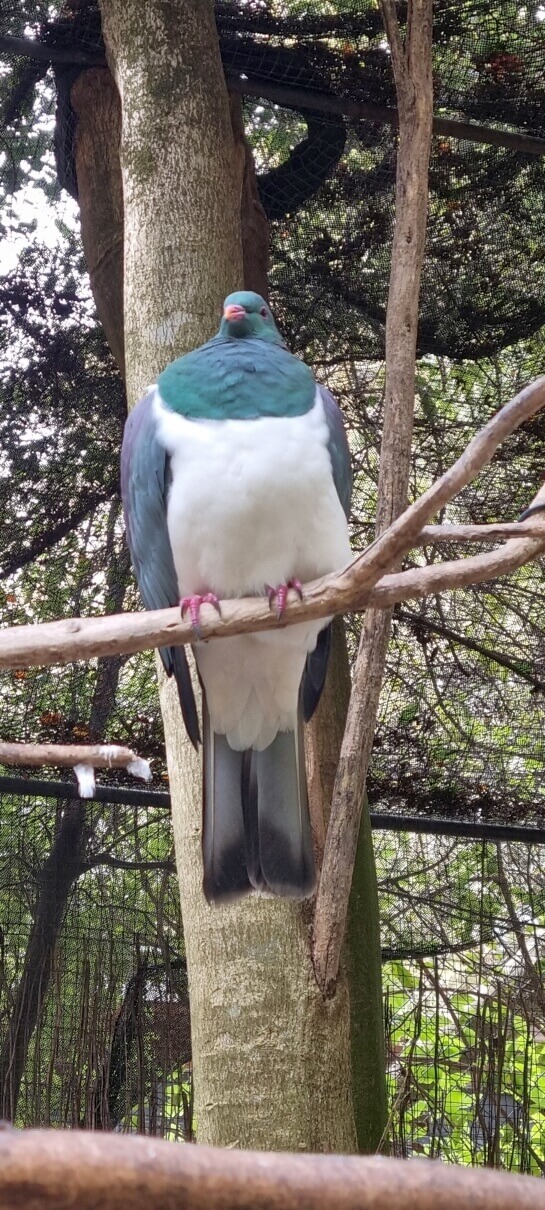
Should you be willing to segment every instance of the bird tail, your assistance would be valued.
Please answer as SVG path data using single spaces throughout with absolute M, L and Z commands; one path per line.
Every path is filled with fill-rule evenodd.
M 213 732 L 205 702 L 203 708 L 204 781 L 204 808 L 203 831 L 204 892 L 208 900 L 217 902 L 242 895 L 254 888 L 292 899 L 302 899 L 312 894 L 315 886 L 315 868 L 306 787 L 302 722 L 296 732 L 279 732 L 271 745 L 262 751 L 237 752 L 230 748 L 226 737 Z

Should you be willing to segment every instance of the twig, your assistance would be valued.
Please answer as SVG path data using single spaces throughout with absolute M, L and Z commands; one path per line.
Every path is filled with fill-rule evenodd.
M 443 624 L 434 623 L 426 617 L 408 610 L 399 610 L 395 619 L 409 623 L 417 635 L 432 634 L 439 636 L 454 644 L 454 652 L 451 646 L 451 653 L 455 655 L 455 648 L 459 646 L 483 656 L 487 660 L 509 670 L 532 686 L 533 689 L 542 693 L 545 692 L 545 681 L 525 670 L 524 665 L 528 665 L 528 660 L 511 658 L 501 651 L 486 646 L 462 634 L 458 631 Z
M 166 859 L 164 861 L 124 860 L 107 853 L 97 853 L 89 860 L 81 863 L 81 873 L 87 872 L 100 866 L 107 866 L 114 869 L 143 872 L 154 871 L 165 871 L 171 874 L 176 872 L 175 861 Z

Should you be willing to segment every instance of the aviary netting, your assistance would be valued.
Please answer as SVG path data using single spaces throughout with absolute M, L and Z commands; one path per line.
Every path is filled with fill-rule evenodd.
M 5 459 L 0 481 L 3 618 L 14 623 L 135 607 L 136 599 L 124 550 L 118 498 L 118 451 L 125 414 L 124 390 L 90 303 L 74 207 L 61 199 L 76 195 L 72 85 L 90 66 L 104 62 L 98 11 L 93 3 L 16 4 L 2 4 L 0 97 L 4 117 L 0 161 L 1 235 L 16 251 L 0 281 L 0 428 Z M 383 379 L 382 362 L 396 159 L 393 83 L 379 13 L 363 0 L 352 0 L 310 17 L 305 4 L 216 4 L 223 61 L 231 87 L 243 95 L 246 133 L 255 155 L 261 202 L 271 223 L 270 296 L 287 338 L 340 397 L 351 429 L 358 488 L 353 522 L 356 551 L 373 533 Z M 489 415 L 542 369 L 541 329 L 545 321 L 543 244 L 545 49 L 541 8 L 468 2 L 436 4 L 434 33 L 436 133 L 432 147 L 430 207 L 419 333 L 420 354 L 412 490 L 415 495 L 450 463 Z M 382 811 L 501 823 L 543 823 L 544 594 L 539 566 L 530 566 L 503 582 L 398 608 L 369 786 L 371 804 Z M 140 833 L 138 861 L 159 864 L 155 871 L 135 867 L 128 832 L 109 831 L 109 814 L 31 793 L 26 801 L 4 782 L 1 890 L 5 946 L 18 946 L 18 960 L 6 962 L 2 986 L 6 1015 L 13 1014 L 30 933 L 55 856 L 69 840 L 78 855 L 57 904 L 57 931 L 65 917 L 63 949 L 41 954 L 53 989 L 72 962 L 75 985 L 83 979 L 80 948 L 91 944 L 90 916 L 105 913 L 112 882 L 91 874 L 92 854 L 105 853 L 131 866 L 124 878 L 111 989 L 118 1010 L 131 975 L 162 962 L 178 926 L 172 923 L 158 939 L 152 925 L 155 880 L 169 879 L 169 833 L 153 816 Z M 4 675 L 0 695 L 0 738 L 33 740 L 108 739 L 129 743 L 154 761 L 155 789 L 167 787 L 151 657 Z M 473 875 L 468 842 L 441 840 L 452 876 L 436 885 L 436 855 L 405 838 L 405 848 L 381 842 L 385 951 L 391 956 L 443 952 L 514 928 L 492 853 Z M 542 414 L 510 439 L 484 474 L 448 509 L 447 521 L 515 520 L 544 478 L 545 424 Z M 37 190 L 62 224 L 55 237 L 32 230 Z M 34 1096 L 43 1076 L 39 1046 L 25 1079 Z M 55 1119 L 81 1121 L 80 1088 Z M 542 912 L 540 879 L 532 865 L 533 925 Z M 150 894 L 144 925 L 137 922 L 132 905 Z M 49 1068 L 61 1105 L 64 1085 L 52 1057 Z M 36 1000 L 37 1019 L 62 1002 Z M 26 1046 L 38 1046 L 33 1022 L 27 1021 Z M 125 1093 L 125 1117 L 139 1101 Z M 130 788 L 122 773 L 107 783 Z

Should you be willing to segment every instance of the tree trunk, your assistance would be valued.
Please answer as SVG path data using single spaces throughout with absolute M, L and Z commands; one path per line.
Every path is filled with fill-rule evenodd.
M 70 100 L 77 117 L 75 137 L 75 162 L 81 220 L 82 240 L 92 290 L 99 318 L 103 326 L 108 343 L 122 375 L 124 371 L 123 302 L 123 201 L 119 154 L 121 116 L 118 91 L 108 68 L 97 68 L 80 73 L 72 86 Z
M 174 826 L 190 987 L 198 1141 L 258 1148 L 351 1151 L 356 1146 L 351 1100 L 348 996 L 344 979 L 332 1001 L 325 1002 L 315 983 L 309 948 L 310 905 L 297 906 L 254 896 L 231 906 L 209 907 L 202 894 L 200 761 L 186 742 L 173 686 L 162 682 L 161 693 L 173 803 Z M 243 281 L 240 215 L 245 156 L 241 143 L 235 144 L 210 0 L 179 0 L 166 6 L 157 0 L 144 6 L 134 0 L 102 0 L 105 39 L 122 98 L 122 158 L 125 206 L 125 330 L 128 395 L 132 403 L 167 361 L 207 339 L 217 326 L 222 298 Z

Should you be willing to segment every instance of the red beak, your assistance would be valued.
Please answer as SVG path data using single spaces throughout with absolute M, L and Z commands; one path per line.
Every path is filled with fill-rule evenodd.
M 246 312 L 244 307 L 236 304 L 232 304 L 224 307 L 224 318 L 229 322 L 234 322 L 242 320 L 246 318 Z

